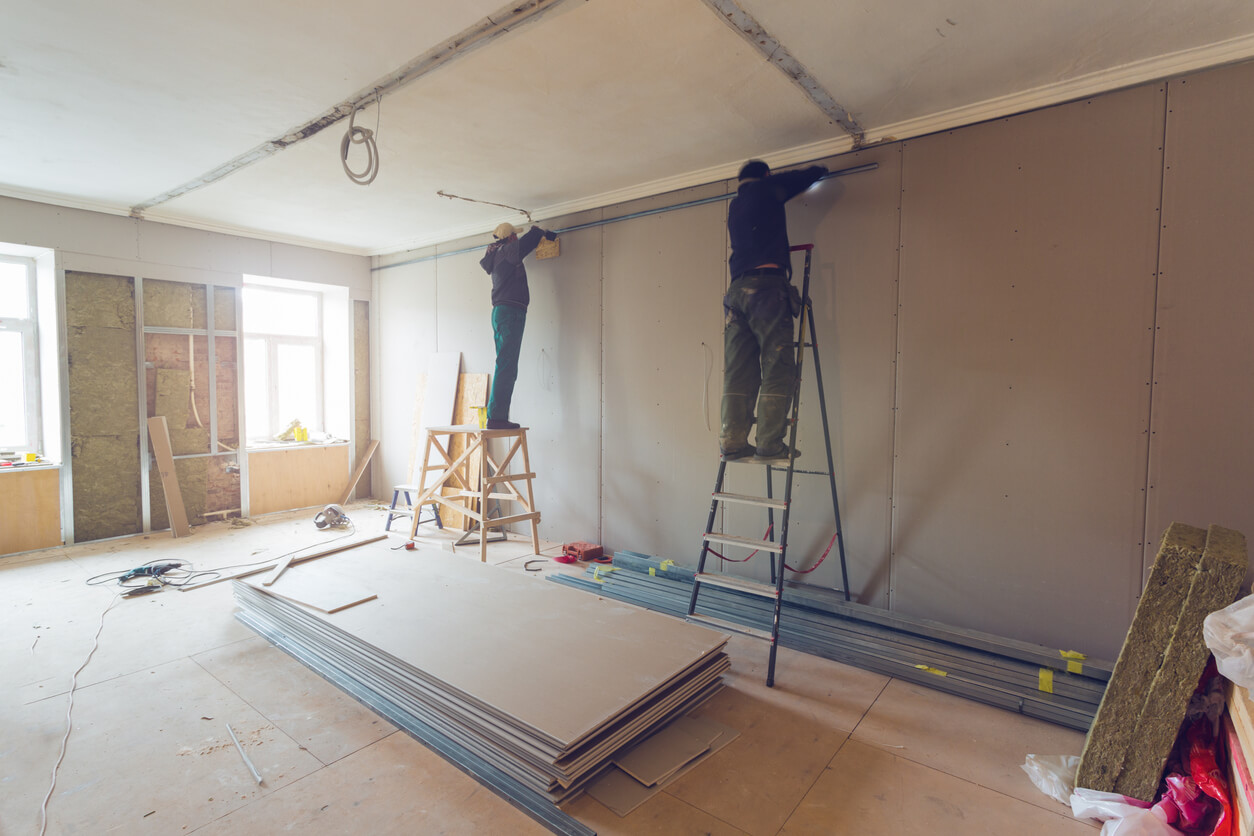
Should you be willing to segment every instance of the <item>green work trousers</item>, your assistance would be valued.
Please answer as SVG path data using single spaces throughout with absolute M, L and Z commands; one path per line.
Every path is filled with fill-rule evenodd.
M 733 281 L 724 299 L 725 317 L 725 363 L 721 418 L 720 446 L 724 453 L 737 452 L 745 447 L 757 403 L 756 445 L 759 452 L 777 453 L 782 443 L 795 382 L 794 334 L 790 283 L 784 275 L 750 273 Z
M 496 366 L 492 381 L 487 415 L 489 420 L 509 420 L 511 400 L 518 372 L 518 362 L 526 318 L 526 310 L 508 305 L 496 305 L 491 312 L 496 351 Z

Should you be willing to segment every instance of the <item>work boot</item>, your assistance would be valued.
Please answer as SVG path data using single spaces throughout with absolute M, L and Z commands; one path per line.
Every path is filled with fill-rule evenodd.
M 505 430 L 520 429 L 520 424 L 507 420 L 499 419 L 488 419 L 486 423 L 486 428 L 492 430 Z
M 745 447 L 732 451 L 720 451 L 721 458 L 726 461 L 732 461 L 750 458 L 756 456 L 756 448 L 752 445 L 746 445 Z
M 795 448 L 790 451 L 786 444 L 781 443 L 773 449 L 769 448 L 764 452 L 761 447 L 754 458 L 755 462 L 766 463 L 773 463 L 778 462 L 786 464 L 790 458 L 794 459 L 800 457 L 801 451 Z

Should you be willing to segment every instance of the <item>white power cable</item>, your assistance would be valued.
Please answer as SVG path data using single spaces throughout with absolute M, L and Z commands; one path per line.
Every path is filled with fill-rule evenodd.
M 57 774 L 65 754 L 69 736 L 72 729 L 72 712 L 75 692 L 77 684 L 77 677 L 90 661 L 99 644 L 99 637 L 102 631 L 105 614 L 121 599 L 121 595 L 116 594 L 108 606 L 101 612 L 100 621 L 93 640 L 93 646 L 80 666 L 72 675 L 66 716 L 66 730 L 61 742 L 60 753 L 52 769 L 51 782 L 49 789 L 41 805 L 41 824 L 39 832 L 40 836 L 46 833 L 47 819 L 47 805 L 55 789 Z
M 361 185 L 369 185 L 377 176 L 379 169 L 379 156 L 377 146 L 377 137 L 381 112 L 381 98 L 376 94 L 377 116 L 376 129 L 373 131 L 355 126 L 355 116 L 363 108 L 359 105 L 352 113 L 348 129 L 341 142 L 341 161 L 346 174 L 352 182 Z M 355 144 L 364 145 L 367 153 L 367 161 L 365 169 L 359 173 L 353 171 L 349 166 L 348 157 L 350 146 Z

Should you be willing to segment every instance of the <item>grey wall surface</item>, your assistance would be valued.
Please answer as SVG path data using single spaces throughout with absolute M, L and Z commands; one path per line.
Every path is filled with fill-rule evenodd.
M 825 181 L 789 204 L 791 239 L 815 244 L 812 287 L 853 594 L 861 601 L 962 626 L 1110 658 L 1117 654 L 1163 530 L 1173 520 L 1254 531 L 1254 445 L 1243 431 L 1254 404 L 1252 336 L 1254 250 L 1244 229 L 1254 209 L 1254 176 L 1242 153 L 1254 121 L 1254 65 L 1244 65 L 1120 92 L 826 160 L 831 169 L 876 162 L 876 171 Z M 694 564 L 715 472 L 721 375 L 721 296 L 726 288 L 726 201 L 720 201 L 611 223 L 564 236 L 562 257 L 530 266 L 534 299 L 522 357 L 515 414 L 551 445 L 535 467 L 544 496 L 542 536 L 554 540 L 584 539 Z M 438 349 L 466 351 L 468 370 L 491 371 L 488 293 L 474 254 L 436 261 Z M 797 477 L 789 564 L 813 568 L 834 531 L 825 479 Z M 813 365 L 807 355 L 799 440 L 805 466 L 821 469 L 824 458 Z M 606 219 L 728 192 L 732 182 L 603 209 Z M 762 535 L 766 520 L 741 508 L 715 521 L 729 533 Z M 732 467 L 728 489 L 762 494 L 762 471 Z M 823 587 L 840 586 L 835 553 L 812 574 L 794 577 Z M 396 298 L 405 268 L 376 271 L 382 299 Z M 725 570 L 765 578 L 765 556 Z M 386 420 L 408 427 L 409 413 Z

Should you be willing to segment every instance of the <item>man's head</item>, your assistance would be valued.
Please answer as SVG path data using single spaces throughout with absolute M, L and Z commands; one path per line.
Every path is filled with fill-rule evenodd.
M 740 170 L 738 177 L 739 181 L 762 179 L 770 175 L 770 167 L 763 161 L 754 159 L 745 163 Z
M 517 229 L 513 225 L 507 222 L 503 222 L 496 227 L 493 233 L 494 237 L 499 240 L 504 240 L 517 233 Z

